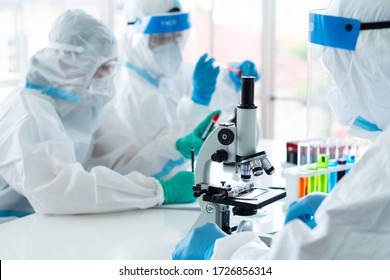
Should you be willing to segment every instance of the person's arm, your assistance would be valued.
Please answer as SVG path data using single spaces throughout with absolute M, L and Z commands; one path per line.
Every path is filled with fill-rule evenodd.
M 164 198 L 162 186 L 156 179 L 145 176 L 138 172 L 133 172 L 124 176 L 105 167 L 99 166 L 92 168 L 88 173 L 78 161 L 74 148 L 74 144 L 63 129 L 61 122 L 51 114 L 42 113 L 38 115 L 28 115 L 20 121 L 16 121 L 12 127 L 3 135 L 7 135 L 2 142 L 2 146 L 6 152 L 3 158 L 4 165 L 1 172 L 2 177 L 17 191 L 27 198 L 37 213 L 61 214 L 93 213 L 125 210 L 139 208 L 146 208 L 163 203 Z
M 189 132 L 193 129 L 210 113 L 211 113 L 213 108 L 209 106 L 195 102 L 192 97 L 194 90 L 194 84 L 193 80 L 194 70 L 194 66 L 189 64 L 184 64 L 182 67 L 178 76 L 174 78 L 175 82 L 178 86 L 177 90 L 180 90 L 181 96 L 178 100 L 176 109 L 177 119 L 186 124 L 184 128 L 185 132 Z
M 95 143 L 91 161 L 91 166 L 102 165 L 110 168 L 122 174 L 126 174 L 132 171 L 137 171 L 147 176 L 152 176 L 158 179 L 171 177 L 173 171 L 182 170 L 188 168 L 188 162 L 184 159 L 175 146 L 176 141 L 182 134 L 182 128 L 183 124 L 177 123 L 158 133 L 156 133 L 156 137 L 146 143 L 142 140 L 142 136 L 135 132 L 137 127 L 132 128 L 112 116 L 106 120 L 104 126 L 100 128 L 94 136 Z M 133 124 L 135 126 L 140 124 Z
M 234 83 L 229 76 L 229 72 L 225 71 L 226 70 L 222 70 L 218 78 L 217 83 L 216 89 L 211 100 L 210 105 L 211 108 L 218 108 L 222 110 L 221 120 L 226 120 L 232 117 L 235 113 L 235 109 L 240 102 L 239 97 L 240 99 L 240 91 L 235 89 Z

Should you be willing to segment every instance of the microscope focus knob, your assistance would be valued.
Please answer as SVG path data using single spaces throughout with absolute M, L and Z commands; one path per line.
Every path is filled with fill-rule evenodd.
M 226 161 L 228 159 L 228 155 L 227 151 L 220 149 L 222 150 L 218 150 L 213 154 L 211 156 L 211 160 L 215 162 L 219 162 L 220 163 Z
M 194 197 L 198 198 L 199 197 L 203 194 L 208 192 L 206 191 L 208 190 L 202 189 L 200 184 L 195 184 L 197 185 L 193 186 L 193 188 L 194 194 L 193 192 Z
M 234 134 L 232 130 L 225 128 L 224 128 L 220 130 L 218 134 L 218 139 L 221 144 L 226 146 L 232 144 L 234 140 Z

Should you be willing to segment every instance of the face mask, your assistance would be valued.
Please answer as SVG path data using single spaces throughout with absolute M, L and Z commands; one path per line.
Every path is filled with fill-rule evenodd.
M 101 78 L 93 78 L 87 94 L 83 95 L 85 96 L 84 101 L 85 102 L 90 105 L 96 107 L 102 107 L 110 101 L 112 100 L 114 92 L 113 85 L 113 75 L 109 75 Z
M 178 43 L 174 42 L 155 47 L 152 51 L 155 59 L 160 68 L 163 72 L 163 76 L 167 77 L 171 77 L 175 75 L 179 69 L 182 63 L 182 56 L 180 48 Z
M 366 46 L 361 47 L 354 52 L 331 48 L 325 48 L 323 53 L 322 64 L 323 68 L 331 80 L 331 85 L 328 96 L 329 103 L 340 123 L 357 129 L 357 130 L 371 133 L 388 127 L 390 118 L 390 98 L 388 92 L 390 84 L 387 73 L 390 65 L 390 58 L 383 56 L 383 52 L 378 52 L 377 49 L 382 49 L 383 43 L 373 42 L 373 46 L 366 40 Z M 362 37 L 363 39 L 368 40 L 367 38 Z

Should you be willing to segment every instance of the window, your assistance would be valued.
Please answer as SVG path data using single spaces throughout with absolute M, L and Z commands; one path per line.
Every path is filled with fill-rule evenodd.
M 261 73 L 261 81 L 256 86 L 257 105 L 259 106 L 259 115 L 262 123 L 263 137 L 287 140 L 304 138 L 306 133 L 307 57 L 308 12 L 312 9 L 326 7 L 330 0 L 292 0 L 181 0 L 185 10 L 191 11 L 196 49 L 188 50 L 188 54 L 195 54 L 199 56 L 206 52 L 213 55 L 218 63 L 238 62 L 248 59 L 256 64 Z M 17 85 L 22 85 L 29 57 L 36 51 L 45 46 L 51 25 L 55 18 L 63 11 L 70 8 L 80 8 L 102 19 L 112 27 L 121 47 L 122 38 L 126 25 L 123 13 L 124 0 L 0 0 L 2 7 L 0 14 L 0 99 L 4 97 L 5 93 Z M 196 62 L 197 57 L 191 57 L 190 60 Z M 193 48 L 194 44 L 186 44 Z

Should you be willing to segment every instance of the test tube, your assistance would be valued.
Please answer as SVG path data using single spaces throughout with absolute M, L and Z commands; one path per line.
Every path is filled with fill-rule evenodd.
M 328 178 L 328 192 L 329 192 L 333 189 L 336 184 L 338 180 L 338 172 L 336 171 L 334 172 L 330 172 Z M 336 159 L 330 159 L 328 162 L 328 167 L 333 168 L 338 166 L 338 163 Z
M 288 163 L 297 164 L 298 152 L 298 145 L 296 141 L 290 141 L 286 143 L 286 160 Z
M 219 63 L 215 63 L 215 66 L 219 66 L 220 68 L 230 72 L 235 72 L 240 78 L 242 75 L 242 70 L 234 67 L 227 64 Z
M 337 150 L 336 147 L 336 141 L 333 139 L 329 139 L 328 146 L 328 152 L 329 150 L 328 156 L 329 154 L 329 160 L 333 160 L 336 159 Z
M 351 164 L 355 163 L 355 155 L 347 155 L 345 159 L 346 161 L 346 163 Z M 345 172 L 346 175 L 348 173 L 350 169 L 346 169 Z
M 310 156 L 309 154 L 310 146 L 309 142 L 303 141 L 298 143 L 298 164 L 299 166 L 308 164 Z M 298 198 L 300 198 L 306 195 L 307 194 L 308 182 L 308 178 L 306 177 L 300 177 L 298 180 Z
M 219 114 L 214 114 L 210 121 L 201 138 L 203 139 L 201 140 L 205 140 L 210 132 L 211 132 L 219 118 Z
M 345 174 L 346 174 L 345 170 L 340 170 L 342 171 L 338 171 L 337 174 L 337 181 L 340 181 Z M 346 163 L 346 162 L 345 158 L 340 158 L 337 161 L 339 166 L 340 165 L 345 165 Z
M 319 143 L 321 142 L 317 141 L 311 141 L 310 144 L 310 162 L 308 163 L 316 163 L 317 159 L 317 156 L 319 152 Z
M 324 140 L 320 142 L 319 147 L 319 154 L 323 154 L 324 155 L 328 154 L 328 146 L 325 140 Z M 318 156 L 317 159 L 318 161 Z
M 317 175 L 312 176 L 308 177 L 308 183 L 307 190 L 307 194 L 309 194 L 316 191 L 317 187 Z M 314 171 L 318 170 L 317 164 L 311 164 L 307 167 L 309 171 Z
M 343 140 L 339 140 L 337 144 L 337 157 L 338 159 L 343 158 L 344 158 L 345 151 L 345 147 L 346 145 L 344 141 Z
M 300 165 L 304 165 L 308 164 L 309 156 L 309 143 L 307 142 L 299 142 L 298 145 L 298 161 L 297 163 L 300 167 Z
M 299 177 L 298 182 L 298 198 L 304 197 L 308 192 L 308 177 Z
M 324 173 L 326 174 L 322 174 L 318 175 L 318 180 L 317 191 L 325 193 L 327 193 L 328 187 L 328 174 Z M 328 167 L 328 155 L 324 154 L 320 154 L 317 158 L 317 163 L 318 169 L 327 169 Z

